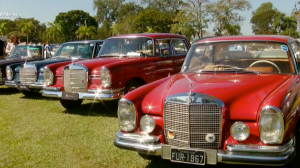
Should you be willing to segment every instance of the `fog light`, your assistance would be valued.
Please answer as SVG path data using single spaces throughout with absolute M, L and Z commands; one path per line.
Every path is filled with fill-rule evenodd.
M 140 121 L 140 125 L 142 130 L 147 133 L 151 133 L 153 131 L 155 127 L 155 123 L 154 119 L 150 116 L 148 115 L 146 115 L 142 117 Z
M 235 140 L 242 141 L 246 140 L 249 136 L 250 135 L 250 131 L 248 126 L 243 122 L 235 122 L 231 127 L 230 131 L 231 135 Z

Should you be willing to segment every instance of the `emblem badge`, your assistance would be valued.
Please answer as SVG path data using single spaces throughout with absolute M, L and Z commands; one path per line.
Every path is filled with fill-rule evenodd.
M 205 138 L 205 140 L 210 143 L 211 143 L 215 142 L 216 138 L 214 134 L 207 134 Z
M 170 139 L 174 139 L 175 137 L 175 136 L 174 132 L 170 131 L 168 131 L 168 138 Z

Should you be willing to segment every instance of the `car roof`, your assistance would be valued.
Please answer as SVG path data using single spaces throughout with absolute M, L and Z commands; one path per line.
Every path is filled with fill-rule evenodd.
M 117 38 L 121 38 L 128 37 L 126 38 L 142 37 L 157 38 L 164 38 L 162 37 L 169 38 L 185 38 L 186 40 L 186 37 L 178 34 L 166 33 L 139 33 L 135 34 L 127 34 L 115 36 L 113 36 L 107 39 Z
M 274 41 L 288 43 L 292 41 L 293 41 L 297 40 L 291 37 L 280 35 L 245 35 L 241 35 L 239 36 L 226 36 L 214 37 L 210 38 L 202 39 L 194 43 L 212 42 L 229 41 L 241 41 L 245 40 L 245 41 L 249 40 L 256 41 Z
M 64 42 L 67 43 L 86 43 L 99 42 L 104 42 L 104 40 L 83 40 L 79 41 L 74 41 Z

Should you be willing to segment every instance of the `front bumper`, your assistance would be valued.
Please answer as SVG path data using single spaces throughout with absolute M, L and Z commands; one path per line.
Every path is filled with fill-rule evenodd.
M 81 100 L 112 100 L 121 98 L 124 94 L 124 88 L 119 88 L 121 89 L 110 89 L 97 91 L 93 90 L 88 90 L 88 92 L 86 93 L 78 93 L 78 99 Z M 46 97 L 58 98 L 62 98 L 62 93 L 63 93 L 60 89 L 60 88 L 49 87 L 45 87 L 43 91 L 42 90 L 42 95 Z
M 0 76 L 0 85 L 6 84 L 5 83 L 6 78 L 1 78 Z
M 227 146 L 227 150 L 218 150 L 204 149 L 206 156 L 206 164 L 210 164 L 213 165 L 218 163 L 239 164 L 269 165 L 270 166 L 280 166 L 285 164 L 289 162 L 295 156 L 295 152 L 293 140 L 291 140 L 285 144 L 281 146 L 275 146 L 268 148 L 268 146 L 263 146 L 253 145 L 249 146 L 243 145 L 231 146 Z M 164 159 L 170 159 L 170 150 L 173 146 L 168 145 L 159 143 L 158 139 L 154 136 L 146 136 L 129 133 L 122 133 L 119 131 L 116 135 L 117 137 L 114 142 L 114 145 L 120 148 L 124 149 L 131 150 L 146 154 L 160 156 Z
M 20 85 L 28 87 L 28 89 L 38 90 L 42 90 L 45 86 L 45 84 L 40 82 L 37 82 L 33 84 L 25 84 L 17 83 L 13 81 L 5 81 L 5 86 L 13 88 L 17 88 L 19 89 L 18 85 L 19 86 L 22 86 Z M 21 88 L 20 90 L 22 90 Z

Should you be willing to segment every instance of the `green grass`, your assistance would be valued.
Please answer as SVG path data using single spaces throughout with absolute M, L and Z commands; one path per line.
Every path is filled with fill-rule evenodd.
M 68 167 L 72 168 L 83 167 L 115 167 L 119 168 L 128 167 L 145 167 L 149 168 L 154 167 L 196 167 L 180 164 L 176 164 L 161 160 L 151 162 L 140 158 L 136 152 L 118 149 L 112 144 L 118 129 L 117 112 L 117 102 L 111 103 L 105 106 L 100 102 L 85 101 L 80 109 L 73 111 L 67 111 L 62 107 L 57 99 L 46 98 L 41 96 L 25 97 L 15 89 L 10 89 L 0 85 L 0 167 Z M 220 165 L 216 167 L 240 167 L 242 166 Z

